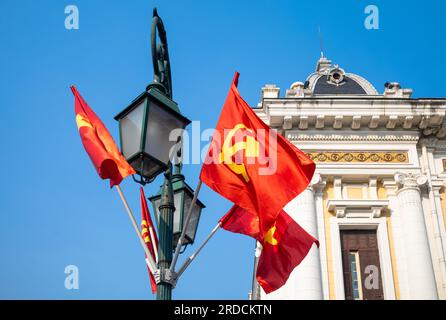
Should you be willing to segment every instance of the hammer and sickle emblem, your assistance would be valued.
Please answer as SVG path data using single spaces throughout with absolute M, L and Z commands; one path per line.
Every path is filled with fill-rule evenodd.
M 232 129 L 231 129 L 224 141 L 220 155 L 219 159 L 221 163 L 225 164 L 235 173 L 243 176 L 244 180 L 248 183 L 250 181 L 249 177 L 247 173 L 246 168 L 244 163 L 239 164 L 232 162 L 232 158 L 238 151 L 245 150 L 245 157 L 259 157 L 259 144 L 253 136 L 247 135 L 246 137 L 246 141 L 240 141 L 235 143 L 231 146 L 232 139 L 238 130 L 244 129 L 250 133 L 254 133 L 252 129 L 247 128 L 244 124 L 238 124 Z
M 93 127 L 91 123 L 88 118 L 87 118 L 81 114 L 77 114 L 76 117 L 76 122 L 79 130 L 82 127 L 88 127 L 93 129 Z

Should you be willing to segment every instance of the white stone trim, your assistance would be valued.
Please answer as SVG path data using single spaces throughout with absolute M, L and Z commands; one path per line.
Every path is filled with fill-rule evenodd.
M 357 141 L 364 142 L 362 141 L 373 142 L 409 142 L 414 143 L 418 142 L 419 138 L 418 134 L 404 134 L 400 135 L 392 134 L 329 134 L 331 133 L 324 134 L 320 134 L 302 133 L 302 131 L 294 130 L 290 130 L 286 132 L 286 138 L 293 142 L 298 143 L 301 141 L 327 141 L 331 142 L 336 141 Z

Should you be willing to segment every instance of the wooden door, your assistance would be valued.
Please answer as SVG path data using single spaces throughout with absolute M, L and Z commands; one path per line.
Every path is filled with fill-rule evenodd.
M 376 230 L 341 230 L 341 241 L 345 296 L 346 300 L 380 300 L 384 299 L 378 247 L 377 241 Z

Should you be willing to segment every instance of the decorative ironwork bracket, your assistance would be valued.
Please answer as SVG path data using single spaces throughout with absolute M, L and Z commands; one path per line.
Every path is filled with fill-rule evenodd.
M 162 19 L 158 15 L 157 10 L 155 7 L 153 11 L 153 16 L 151 28 L 151 42 L 152 58 L 154 74 L 154 82 L 161 85 L 165 91 L 165 93 L 168 97 L 172 99 L 172 87 L 171 72 L 166 32 L 164 26 Z M 160 43 L 157 44 L 157 34 L 159 35 Z
M 166 269 L 157 269 L 154 274 L 154 276 L 156 284 L 158 284 L 162 282 L 164 283 L 168 283 L 173 287 L 171 288 L 175 288 L 177 282 L 177 278 L 178 278 L 176 273 L 169 270 L 169 268 L 164 268 Z

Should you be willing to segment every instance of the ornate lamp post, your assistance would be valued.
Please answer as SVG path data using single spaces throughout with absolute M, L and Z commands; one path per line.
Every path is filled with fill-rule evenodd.
M 158 254 L 159 258 L 155 275 L 157 282 L 157 300 L 170 300 L 172 296 L 172 291 L 176 278 L 171 266 L 173 250 L 184 227 L 183 223 L 185 213 L 191 211 L 191 218 L 186 230 L 184 244 L 193 244 L 203 204 L 198 200 L 190 211 L 193 190 L 184 182 L 184 177 L 181 173 L 181 163 L 175 164 L 176 170 L 173 176 L 171 160 L 181 153 L 180 147 L 182 130 L 191 122 L 181 114 L 177 104 L 172 99 L 172 87 L 170 65 L 166 34 L 162 20 L 154 8 L 151 30 L 151 43 L 154 74 L 154 82 L 126 108 L 114 118 L 119 122 L 121 147 L 124 156 L 140 177 L 134 181 L 143 185 L 152 182 L 160 173 L 164 172 L 165 180 L 158 195 L 150 198 L 155 208 L 159 240 Z M 157 43 L 157 32 L 161 43 Z

